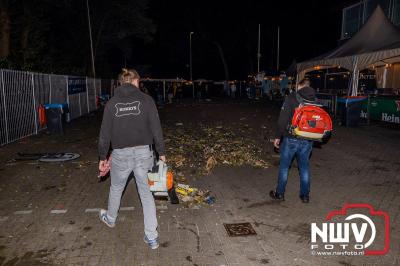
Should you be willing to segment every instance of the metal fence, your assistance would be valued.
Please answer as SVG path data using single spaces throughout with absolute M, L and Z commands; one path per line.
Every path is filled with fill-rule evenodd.
M 337 100 L 338 96 L 336 94 L 322 93 L 317 93 L 316 96 L 318 102 L 322 105 L 332 114 L 336 116 L 337 108 Z
M 95 79 L 87 77 L 82 77 L 37 73 L 0 69 L 0 145 L 4 145 L 25 137 L 36 134 L 41 130 L 46 129 L 45 125 L 41 125 L 39 119 L 39 106 L 44 104 L 53 103 L 67 103 L 69 108 L 69 120 L 75 119 L 91 112 L 98 108 L 98 97 L 105 94 L 111 95 L 112 91 L 116 84 L 114 80 Z

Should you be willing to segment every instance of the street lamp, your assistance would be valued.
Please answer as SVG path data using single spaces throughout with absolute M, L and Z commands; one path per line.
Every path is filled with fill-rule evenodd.
M 194 34 L 194 32 L 190 32 L 189 37 L 190 54 L 190 79 L 192 82 L 193 78 L 192 65 L 192 34 Z
M 190 32 L 189 37 L 190 54 L 190 80 L 192 83 L 192 95 L 194 99 L 195 97 L 195 93 L 193 80 L 192 63 L 192 34 L 194 34 L 194 32 Z

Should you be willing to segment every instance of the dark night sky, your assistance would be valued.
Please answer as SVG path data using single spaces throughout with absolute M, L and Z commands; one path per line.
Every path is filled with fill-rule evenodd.
M 281 70 L 286 68 L 295 60 L 299 62 L 323 53 L 337 46 L 340 35 L 342 8 L 355 2 L 354 0 L 320 1 L 315 0 L 301 1 L 255 1 L 251 0 L 241 1 L 177 1 L 151 0 L 149 14 L 157 26 L 157 31 L 154 44 L 137 45 L 128 64 L 137 65 L 151 65 L 149 72 L 152 76 L 166 78 L 180 77 L 189 78 L 189 32 L 195 32 L 192 37 L 193 55 L 193 78 L 224 79 L 224 68 L 215 42 L 220 44 L 227 62 L 230 79 L 239 79 L 256 70 L 257 37 L 258 23 L 261 23 L 262 30 L 261 39 L 261 69 L 273 69 L 276 65 L 276 38 L 278 24 L 281 30 L 280 62 Z

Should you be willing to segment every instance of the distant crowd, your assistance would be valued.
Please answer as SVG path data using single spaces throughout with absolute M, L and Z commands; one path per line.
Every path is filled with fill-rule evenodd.
M 148 81 L 140 82 L 139 89 L 143 92 L 151 96 L 156 101 L 157 105 L 161 105 L 176 102 L 180 102 L 185 98 L 193 98 L 199 101 L 215 98 L 248 99 L 254 99 L 267 98 L 271 100 L 277 100 L 282 99 L 293 90 L 292 80 L 285 76 L 280 77 L 264 77 L 261 79 L 250 78 L 246 81 L 235 81 L 213 82 L 208 81 L 204 82 L 165 82 L 165 86 L 163 82 L 155 81 Z

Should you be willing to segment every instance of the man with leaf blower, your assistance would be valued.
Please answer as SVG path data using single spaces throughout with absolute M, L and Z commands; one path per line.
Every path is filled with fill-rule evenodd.
M 274 144 L 275 148 L 280 149 L 280 160 L 277 189 L 270 192 L 270 197 L 275 200 L 280 201 L 284 201 L 284 195 L 288 177 L 289 169 L 293 159 L 296 158 L 300 176 L 300 190 L 299 197 L 303 203 L 309 203 L 310 183 L 310 179 L 309 160 L 313 146 L 314 141 L 322 142 L 329 137 L 332 130 L 332 122 L 330 116 L 316 102 L 316 95 L 315 90 L 311 87 L 309 79 L 304 79 L 299 82 L 297 91 L 287 96 L 281 110 L 278 121 L 278 128 Z
M 157 109 L 153 100 L 150 96 L 140 91 L 139 86 L 139 75 L 134 69 L 124 69 L 119 76 L 120 86 L 115 89 L 115 96 L 111 98 L 105 106 L 99 139 L 99 167 L 100 175 L 104 175 L 111 167 L 111 183 L 108 204 L 108 210 L 100 210 L 100 220 L 111 228 L 115 226 L 122 194 L 130 174 L 133 170 L 142 206 L 144 217 L 144 240 L 152 250 L 159 247 L 158 239 L 156 209 L 154 198 L 150 190 L 147 177 L 148 171 L 153 167 L 154 161 L 152 147 L 153 141 L 159 156 L 159 160 L 166 162 L 164 141 Z M 111 144 L 112 148 L 111 162 L 106 158 Z

